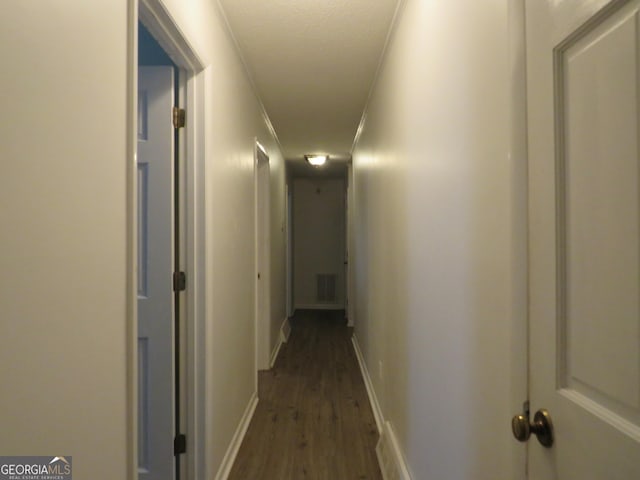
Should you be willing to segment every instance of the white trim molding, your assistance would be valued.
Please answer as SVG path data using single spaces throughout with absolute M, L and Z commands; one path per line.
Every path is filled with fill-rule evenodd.
M 277 342 L 271 354 L 269 368 L 273 368 L 277 359 L 280 350 L 283 344 L 287 342 L 290 335 L 291 329 L 288 318 L 285 318 L 282 323 L 280 329 L 280 334 Z
M 410 475 L 408 466 L 401 448 L 394 433 L 391 422 L 385 421 L 380 404 L 375 393 L 368 370 L 358 343 L 355 333 L 352 337 L 352 342 L 365 385 L 380 437 L 376 447 L 376 454 L 378 461 L 384 480 L 411 480 L 412 476 Z
M 215 479 L 216 480 L 226 480 L 230 473 L 243 440 L 255 411 L 258 401 L 257 393 L 254 392 L 249 402 L 236 431 L 224 457 Z
M 290 318 L 286 317 L 281 324 L 280 333 L 281 342 L 283 343 L 287 343 L 289 339 L 291 331 L 291 327 L 290 324 L 289 319 Z
M 352 342 L 354 349 L 365 385 L 374 416 L 379 435 L 382 435 L 382 432 L 384 421 L 380 405 L 374 391 L 370 376 L 367 368 L 355 334 L 352 334 Z
M 345 305 L 343 304 L 299 304 L 294 306 L 294 313 L 296 309 L 297 310 L 345 310 Z
M 382 474 L 384 480 L 412 480 L 411 476 L 401 448 L 398 442 L 390 422 L 385 422 L 380 438 L 376 447 L 376 454 Z
M 277 359 L 280 349 L 283 343 L 284 343 L 281 336 L 279 336 L 278 340 L 271 353 L 269 363 L 269 369 L 273 368 Z

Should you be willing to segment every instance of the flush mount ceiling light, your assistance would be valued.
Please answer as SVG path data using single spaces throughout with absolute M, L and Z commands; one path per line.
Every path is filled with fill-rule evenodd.
M 307 162 L 313 166 L 320 166 L 324 165 L 327 161 L 329 156 L 325 155 L 306 155 L 304 156 Z

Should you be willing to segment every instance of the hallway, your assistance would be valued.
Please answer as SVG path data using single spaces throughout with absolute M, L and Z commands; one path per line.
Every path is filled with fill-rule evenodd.
M 259 372 L 259 402 L 230 475 L 229 480 L 260 479 L 345 479 L 382 479 L 374 451 L 378 434 L 364 384 L 351 341 L 352 329 L 345 326 L 344 311 L 299 310 L 291 320 L 291 335 L 288 342 L 283 345 L 273 369 Z
M 97 480 L 218 480 L 235 479 L 368 478 L 410 480 L 640 479 L 640 41 L 640 0 L 304 0 L 94 0 L 88 1 L 25 0 L 4 3 L 0 23 L 0 54 L 7 68 L 1 79 L 5 121 L 0 138 L 0 269 L 0 412 L 0 452 L 8 457 L 42 455 L 73 457 L 74 478 Z M 171 222 L 158 275 L 142 267 L 156 254 L 158 231 L 148 221 L 153 170 L 142 157 L 151 119 L 162 123 L 166 145 L 162 194 L 171 212 L 153 216 Z M 150 116 L 154 96 L 140 88 L 142 25 L 179 71 L 162 91 L 173 104 Z M 151 280 L 162 287 L 164 306 L 149 324 L 165 327 L 168 348 L 156 349 L 138 332 Z M 332 230 L 341 232 L 335 263 L 296 259 L 296 247 L 327 246 Z M 166 386 L 163 434 L 145 435 L 152 423 L 150 386 L 157 378 Z M 534 420 L 540 409 L 552 416 L 556 441 L 550 451 L 531 434 L 545 425 Z M 349 330 L 340 319 L 309 312 L 318 307 L 344 308 L 347 298 Z M 319 221 L 318 209 L 346 206 L 345 220 Z M 295 319 L 289 343 L 281 346 L 293 308 L 305 314 Z M 296 209 L 312 226 L 295 225 Z M 153 467 L 153 456 L 164 459 L 165 469 Z M 156 362 L 154 352 L 164 353 L 165 367 Z M 274 358 L 275 369 L 257 373 Z

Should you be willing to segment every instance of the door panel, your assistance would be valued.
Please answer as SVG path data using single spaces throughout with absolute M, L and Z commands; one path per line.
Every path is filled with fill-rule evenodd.
M 550 450 L 533 441 L 529 443 L 529 479 L 640 479 L 640 200 L 638 135 L 639 39 L 640 1 L 529 0 L 527 5 L 530 243 L 530 397 L 532 411 L 548 408 L 554 422 L 556 442 Z
M 557 82 L 560 87 L 556 108 L 562 131 L 563 149 L 558 152 L 560 214 L 558 255 L 561 269 L 559 327 L 561 333 L 561 386 L 580 393 L 610 411 L 620 411 L 623 405 L 638 409 L 640 368 L 638 341 L 640 337 L 638 299 L 640 271 L 638 249 L 639 218 L 638 163 L 637 55 L 638 13 L 617 13 L 605 21 L 596 23 L 558 50 Z
M 173 177 L 174 137 L 171 114 L 174 101 L 173 84 L 173 67 L 139 67 L 138 149 L 137 153 L 138 171 L 138 322 L 139 462 L 139 478 L 149 480 L 166 480 L 174 478 L 174 457 L 173 453 L 174 419 L 173 293 L 172 289 L 174 204 L 173 193 Z

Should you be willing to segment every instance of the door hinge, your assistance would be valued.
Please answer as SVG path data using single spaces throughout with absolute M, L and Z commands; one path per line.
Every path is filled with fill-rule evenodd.
M 186 118 L 186 114 L 185 109 L 182 109 L 178 107 L 173 107 L 173 126 L 177 129 L 182 128 L 185 126 Z
M 186 276 L 185 272 L 180 271 L 178 272 L 174 272 L 173 275 L 173 291 L 176 292 L 182 291 L 186 290 Z
M 182 434 L 178 434 L 174 439 L 174 455 L 177 455 L 186 453 L 186 435 Z

